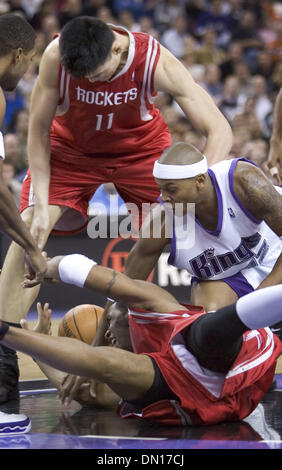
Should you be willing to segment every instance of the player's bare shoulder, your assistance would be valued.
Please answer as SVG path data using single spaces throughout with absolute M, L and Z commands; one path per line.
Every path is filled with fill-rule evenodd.
M 253 215 L 259 220 L 263 220 L 270 211 L 276 211 L 276 208 L 281 207 L 281 196 L 266 176 L 261 169 L 251 163 L 243 161 L 239 161 L 236 166 L 234 173 L 234 189 L 239 199 L 249 211 Z
M 44 83 L 51 87 L 56 87 L 58 84 L 58 79 L 60 64 L 60 55 L 59 42 L 59 38 L 55 38 L 54 40 L 50 42 L 43 53 L 39 69 L 39 73 L 40 77 Z
M 166 92 L 174 96 L 185 93 L 185 88 L 190 87 L 193 81 L 189 72 L 179 60 L 167 49 L 164 46 L 160 45 L 160 57 L 156 69 L 154 77 L 154 86 L 157 91 Z

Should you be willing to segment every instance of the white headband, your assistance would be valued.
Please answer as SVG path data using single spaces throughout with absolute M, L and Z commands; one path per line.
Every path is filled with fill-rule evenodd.
M 153 177 L 160 179 L 181 179 L 192 178 L 200 174 L 205 174 L 208 170 L 207 160 L 204 155 L 202 160 L 193 164 L 187 165 L 172 165 L 159 163 L 158 161 L 155 161 L 153 171 Z

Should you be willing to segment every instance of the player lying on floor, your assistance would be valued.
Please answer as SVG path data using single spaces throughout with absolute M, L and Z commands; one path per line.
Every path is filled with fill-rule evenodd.
M 56 257 L 49 261 L 46 277 L 100 292 L 122 304 L 117 304 L 109 311 L 108 322 L 112 341 L 119 342 L 120 348 L 94 347 L 70 338 L 54 337 L 12 327 L 2 321 L 0 327 L 0 343 L 25 353 L 51 366 L 66 372 L 90 378 L 107 384 L 122 400 L 118 407 L 120 417 L 137 417 L 171 425 L 202 425 L 242 419 L 251 413 L 272 383 L 277 360 L 282 351 L 282 342 L 265 326 L 273 324 L 282 319 L 282 285 L 273 286 L 253 292 L 240 299 L 234 304 L 207 314 L 202 308 L 182 305 L 170 294 L 158 286 L 144 281 L 130 279 L 123 274 L 102 266 L 81 255 L 69 255 L 62 257 Z M 30 286 L 28 278 L 23 286 Z M 128 350 L 131 345 L 134 352 Z

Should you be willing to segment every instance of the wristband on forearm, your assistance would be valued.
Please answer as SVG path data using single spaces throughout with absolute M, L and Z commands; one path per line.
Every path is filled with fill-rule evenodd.
M 89 273 L 93 266 L 97 264 L 96 262 L 90 259 L 83 255 L 79 254 L 72 254 L 64 257 L 60 262 L 58 268 L 59 274 L 61 281 L 65 283 L 74 285 L 78 287 L 83 287 Z
M 9 325 L 7 323 L 3 322 L 0 319 L 0 342 L 3 339 L 9 329 Z

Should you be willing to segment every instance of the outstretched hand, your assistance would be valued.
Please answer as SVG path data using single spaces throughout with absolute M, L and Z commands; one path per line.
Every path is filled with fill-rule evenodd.
M 40 251 L 36 249 L 25 253 L 25 261 L 29 271 L 25 278 L 26 284 L 24 287 L 28 287 L 30 288 L 40 284 L 43 280 L 46 273 L 47 268 L 46 261 L 46 257 Z
M 282 183 L 282 148 L 280 142 L 278 144 L 274 145 L 271 146 L 269 153 L 268 158 L 265 164 L 265 168 L 264 169 L 267 174 L 273 182 L 273 184 L 280 186 Z
M 33 287 L 43 281 L 43 280 L 47 282 L 56 283 L 60 281 L 60 279 L 58 269 L 59 264 L 63 257 L 64 256 L 57 256 L 53 258 L 48 258 L 47 254 L 48 253 L 44 252 L 42 254 L 46 262 L 46 268 L 42 279 L 38 282 L 37 283 L 33 272 L 29 272 L 28 274 L 25 274 L 23 284 L 22 282 L 22 287 L 27 288 Z
M 61 386 L 59 397 L 64 405 L 69 405 L 76 397 L 78 392 L 81 388 L 85 386 L 89 386 L 89 393 L 92 398 L 96 398 L 96 384 L 95 380 L 88 379 L 84 377 L 70 375 L 66 375 Z
M 49 307 L 49 303 L 45 303 L 43 309 L 40 302 L 38 302 L 37 305 L 37 309 L 38 317 L 37 322 L 33 329 L 33 331 L 44 334 L 50 335 L 52 334 L 51 329 L 51 319 L 52 311 Z M 23 319 L 22 319 L 20 323 L 23 329 L 29 329 L 29 325 L 27 320 Z

